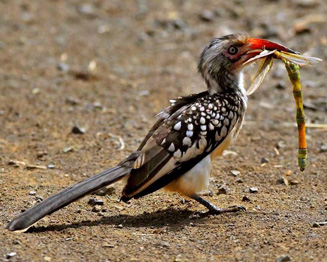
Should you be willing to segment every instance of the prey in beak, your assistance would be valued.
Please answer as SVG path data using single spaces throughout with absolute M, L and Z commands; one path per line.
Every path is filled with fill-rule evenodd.
M 263 80 L 270 70 L 273 64 L 273 59 L 281 59 L 284 63 L 289 62 L 301 66 L 316 64 L 322 60 L 318 58 L 305 56 L 291 49 L 277 43 L 263 39 L 252 38 L 248 38 L 247 43 L 247 50 L 243 56 L 242 62 L 242 66 L 246 66 L 255 61 L 261 60 L 259 68 L 252 81 L 250 86 L 247 90 L 247 95 L 250 95 L 257 90 L 257 89 L 261 84 Z

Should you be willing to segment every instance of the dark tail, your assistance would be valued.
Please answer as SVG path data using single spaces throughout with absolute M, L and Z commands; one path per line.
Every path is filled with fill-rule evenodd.
M 132 154 L 118 165 L 117 166 L 104 171 L 89 178 L 70 187 L 65 189 L 54 195 L 48 198 L 40 203 L 29 209 L 15 218 L 8 224 L 6 228 L 12 231 L 25 229 L 33 224 L 45 216 L 50 214 L 64 207 L 80 198 L 97 190 L 103 187 L 111 184 L 117 181 L 123 177 L 129 174 L 132 168 L 135 161 L 139 154 L 138 152 Z

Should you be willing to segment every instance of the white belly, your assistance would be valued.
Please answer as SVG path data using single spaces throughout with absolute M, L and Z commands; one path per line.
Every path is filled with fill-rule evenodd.
M 198 193 L 208 188 L 211 168 L 211 159 L 209 154 L 195 166 L 190 170 L 180 177 L 173 181 L 164 188 L 170 191 L 178 192 L 183 195 L 189 196 L 194 193 Z

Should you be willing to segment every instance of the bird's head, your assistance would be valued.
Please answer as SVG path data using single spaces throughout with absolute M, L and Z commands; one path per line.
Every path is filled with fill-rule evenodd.
M 276 43 L 267 40 L 252 38 L 238 34 L 233 34 L 213 39 L 205 48 L 201 54 L 198 66 L 199 71 L 205 80 L 207 84 L 210 93 L 242 89 L 242 70 L 248 60 L 258 55 L 264 50 L 275 50 L 295 53 L 294 51 Z

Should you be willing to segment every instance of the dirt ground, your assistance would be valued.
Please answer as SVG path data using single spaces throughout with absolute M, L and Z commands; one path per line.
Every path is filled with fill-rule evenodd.
M 50 1 L 0 0 L 0 215 L 0 261 L 290 261 L 327 261 L 327 226 L 320 226 L 313 223 L 327 221 L 327 130 L 316 124 L 327 124 L 326 66 L 327 56 L 327 4 L 325 0 L 258 1 L 218 1 L 214 0 L 196 1 L 96 0 L 92 2 L 54 0 Z M 297 130 L 295 126 L 295 105 L 286 72 L 281 62 L 276 62 L 271 72 L 260 89 L 250 98 L 245 124 L 236 143 L 214 163 L 211 185 L 212 195 L 205 198 L 222 208 L 236 204 L 247 207 L 246 212 L 216 216 L 198 216 L 205 208 L 176 194 L 170 195 L 160 191 L 128 204 L 119 201 L 122 184 L 116 184 L 111 192 L 104 196 L 91 196 L 103 200 L 104 205 L 93 207 L 88 204 L 90 195 L 42 220 L 25 233 L 8 232 L 5 228 L 6 224 L 23 210 L 34 205 L 38 199 L 44 198 L 105 168 L 113 166 L 135 149 L 155 120 L 155 114 L 167 106 L 169 99 L 205 90 L 204 82 L 196 72 L 197 58 L 203 46 L 215 36 L 221 36 L 233 32 L 239 32 L 280 42 L 301 52 L 324 59 L 318 66 L 306 67 L 301 71 L 307 122 L 314 125 L 307 130 L 310 164 L 304 173 L 297 168 Z M 72 134 L 72 127 L 79 127 L 83 134 Z M 251 187 L 257 187 L 258 193 L 249 193 Z M 123 139 L 125 146 L 122 150 L 119 136 Z

